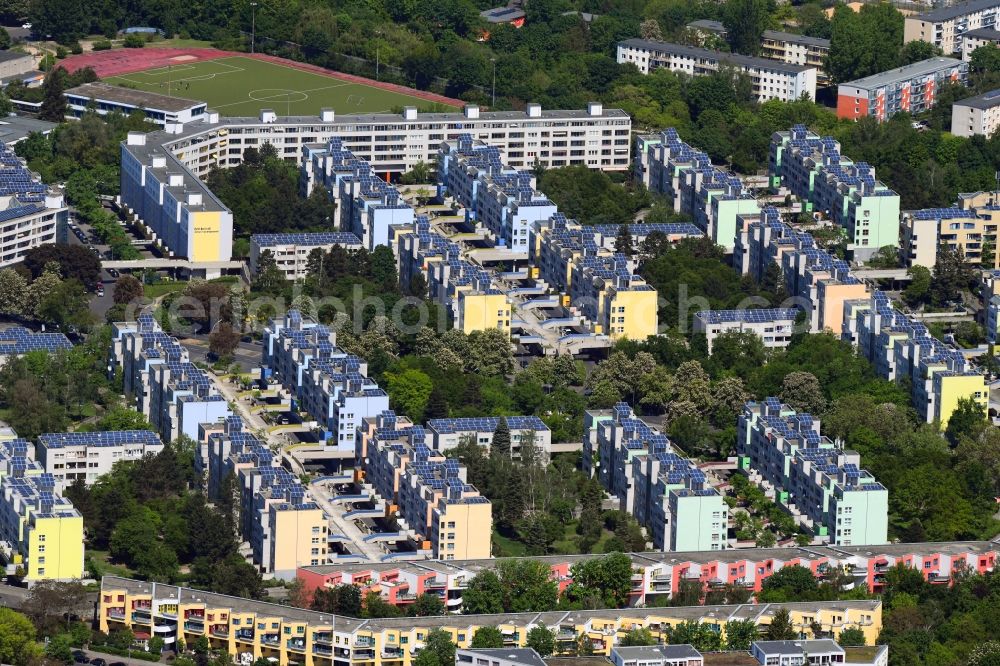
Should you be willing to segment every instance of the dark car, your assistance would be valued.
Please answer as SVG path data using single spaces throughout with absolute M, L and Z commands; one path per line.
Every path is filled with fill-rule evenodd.
M 107 271 L 110 277 L 117 279 L 120 275 L 119 271 L 115 269 L 111 268 L 113 269 L 107 269 Z
M 128 665 L 123 662 L 113 662 L 108 666 L 126 666 Z
M 108 666 L 107 661 L 102 658 L 95 658 L 89 663 L 93 666 Z

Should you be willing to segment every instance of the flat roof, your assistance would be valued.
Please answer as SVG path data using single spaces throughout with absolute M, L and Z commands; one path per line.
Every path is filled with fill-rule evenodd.
M 129 145 L 126 141 L 121 144 L 148 170 L 155 175 L 160 182 L 168 190 L 190 210 L 197 211 L 229 211 L 228 207 L 212 192 L 210 188 L 192 172 L 169 150 L 148 141 L 147 134 L 147 143 L 140 145 Z M 194 193 L 203 195 L 201 204 L 193 205 L 187 204 L 185 194 Z M 182 185 L 176 186 L 168 186 L 170 175 L 182 175 Z M 152 166 L 154 157 L 164 157 L 166 166 L 162 168 L 156 168 Z
M 839 85 L 870 89 L 878 88 L 899 81 L 929 74 L 948 68 L 962 65 L 963 61 L 954 58 L 940 57 L 936 57 L 917 62 L 844 83 Z
M 486 648 L 474 649 L 476 648 L 459 648 L 459 652 L 485 657 L 489 657 L 513 661 L 526 666 L 546 666 L 545 662 L 539 654 L 532 648 L 502 648 L 498 649 Z
M 812 46 L 830 48 L 830 40 L 828 39 L 813 37 L 799 34 L 770 30 L 763 31 L 763 38 Z
M 968 37 L 985 39 L 1000 40 L 1000 31 L 992 28 L 979 28 L 967 31 L 960 36 L 964 39 Z
M 748 56 L 672 43 L 634 38 L 618 43 L 631 47 L 689 57 L 695 59 L 708 59 L 731 63 L 744 67 L 795 74 L 816 68 L 790 64 L 765 58 Z
M 996 89 L 980 95 L 956 101 L 953 105 L 980 109 L 989 109 L 1000 105 L 1000 89 Z
M 725 26 L 719 21 L 707 19 L 700 19 L 687 23 L 688 27 L 707 30 L 714 32 L 725 32 Z
M 178 112 L 201 106 L 206 106 L 204 102 L 179 97 L 169 96 L 151 92 L 141 91 L 101 82 L 93 82 L 80 85 L 65 91 L 64 95 L 71 95 L 120 104 L 137 108 L 173 112 Z
M 19 60 L 25 58 L 31 59 L 32 55 L 23 52 L 7 50 L 0 50 L 0 62 L 5 62 Z
M 50 133 L 57 125 L 55 123 L 23 116 L 7 116 L 5 117 L 0 117 L 0 141 L 9 144 L 14 143 L 23 139 L 33 132 Z
M 991 8 L 1000 7 L 1000 0 L 973 0 L 969 2 L 958 4 L 907 17 L 927 22 L 938 22 L 950 20 L 967 14 L 985 10 Z

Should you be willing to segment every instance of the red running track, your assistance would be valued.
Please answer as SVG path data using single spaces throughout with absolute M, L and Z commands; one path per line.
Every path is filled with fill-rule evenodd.
M 460 108 L 466 105 L 464 101 L 391 83 L 381 82 L 359 76 L 333 71 L 317 66 L 265 54 L 252 54 L 207 48 L 188 48 L 159 47 L 138 49 L 116 49 L 92 52 L 71 56 L 58 63 L 70 73 L 85 67 L 92 67 L 99 78 L 107 78 L 192 61 L 188 60 L 179 62 L 175 59 L 179 57 L 192 56 L 198 61 L 237 56 L 262 60 L 316 74 L 411 96 L 431 102 Z

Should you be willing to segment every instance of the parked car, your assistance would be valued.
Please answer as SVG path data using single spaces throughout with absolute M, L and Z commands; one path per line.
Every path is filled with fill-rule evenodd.
M 101 658 L 95 658 L 90 662 L 92 666 L 108 666 L 108 665 L 105 659 Z

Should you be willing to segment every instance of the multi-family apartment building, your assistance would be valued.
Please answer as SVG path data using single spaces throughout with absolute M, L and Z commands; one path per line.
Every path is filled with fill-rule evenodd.
M 727 67 L 749 78 L 753 96 L 760 102 L 776 99 L 783 101 L 794 101 L 804 96 L 815 100 L 816 92 L 817 72 L 816 68 L 773 60 L 665 42 L 640 39 L 628 39 L 617 44 L 617 63 L 622 64 L 634 64 L 643 75 L 660 68 L 693 76 L 709 75 Z
M 0 266 L 9 266 L 23 261 L 28 249 L 65 240 L 68 209 L 61 191 L 45 185 L 6 144 L 0 143 Z
M 796 125 L 786 132 L 777 132 L 773 135 L 770 148 L 769 167 L 773 187 L 784 186 L 803 201 L 806 212 L 820 213 L 847 232 L 849 249 L 857 259 L 866 259 L 885 246 L 898 247 L 900 202 L 899 195 L 876 179 L 874 168 L 863 162 L 855 163 L 841 153 L 839 143 L 831 137 L 822 137 L 810 131 L 803 125 Z
M 182 641 L 189 645 L 204 636 L 212 647 L 251 661 L 262 657 L 282 666 L 296 662 L 305 666 L 346 666 L 363 661 L 379 666 L 411 666 L 431 629 L 440 629 L 448 633 L 459 648 L 468 648 L 476 630 L 481 627 L 499 628 L 506 647 L 524 647 L 529 629 L 542 624 L 556 633 L 557 653 L 568 653 L 582 637 L 597 655 L 607 655 L 630 628 L 645 628 L 665 641 L 668 628 L 689 620 L 710 625 L 724 638 L 726 621 L 751 620 L 764 632 L 779 609 L 786 609 L 799 636 L 812 636 L 812 627 L 836 634 L 847 627 L 861 627 L 868 643 L 873 643 L 882 627 L 882 605 L 876 600 L 724 606 L 619 609 L 373 619 L 358 619 L 163 584 L 106 576 L 102 579 L 96 625 L 106 633 L 122 629 L 147 633 L 155 625 L 168 648 Z
M 812 67 L 816 69 L 819 78 L 825 79 L 824 65 L 830 49 L 830 40 L 798 34 L 771 30 L 766 30 L 762 32 L 761 55 L 766 58 L 788 64 Z M 710 35 L 724 40 L 727 34 L 725 26 L 719 21 L 701 19 L 691 22 L 687 27 L 704 37 Z
M 717 245 L 732 251 L 737 230 L 737 216 L 755 214 L 760 210 L 757 200 L 737 177 L 713 165 L 707 154 L 694 148 L 680 139 L 676 129 L 669 128 L 656 135 L 641 136 L 637 141 L 636 156 L 633 172 L 651 191 L 663 194 L 670 200 L 675 211 L 691 216 L 696 226 Z
M 262 364 L 265 376 L 276 380 L 291 393 L 294 405 L 306 411 L 315 421 L 320 430 L 326 452 L 344 461 L 354 458 L 355 434 L 363 418 L 377 415 L 388 409 L 388 394 L 367 376 L 367 362 L 336 347 L 336 334 L 328 327 L 306 318 L 297 310 L 290 310 L 281 318 L 274 318 L 265 329 L 262 348 Z
M 0 366 L 6 363 L 8 359 L 21 356 L 34 351 L 45 351 L 51 353 L 61 350 L 71 349 L 73 345 L 63 333 L 38 333 L 19 326 L 14 326 L 0 331 Z
M 207 489 L 210 499 L 217 500 L 224 487 L 226 478 L 231 477 L 239 493 L 240 517 L 239 530 L 242 538 L 250 545 L 253 561 L 263 572 L 282 579 L 293 579 L 298 567 L 328 564 L 328 528 L 326 514 L 309 496 L 297 477 L 283 468 L 271 449 L 246 429 L 239 416 L 231 416 L 226 420 L 222 431 L 210 434 L 208 445 Z
M 984 307 L 982 320 L 984 325 L 987 342 L 995 345 L 1000 338 L 1000 270 L 994 269 L 984 276 L 983 284 L 980 295 Z
M 52 475 L 60 492 L 77 481 L 91 485 L 101 476 L 110 472 L 117 462 L 138 460 L 147 455 L 154 455 L 163 450 L 163 443 L 154 432 L 146 430 L 52 433 L 39 435 L 36 451 L 38 460 L 45 473 Z
M 655 547 L 664 551 L 691 550 L 721 550 L 727 547 L 728 509 L 719 492 L 710 486 L 706 476 L 693 462 L 676 454 L 668 438 L 636 416 L 629 405 L 620 403 L 610 410 L 587 411 L 584 418 L 583 461 L 584 472 L 598 479 L 603 487 L 619 501 L 620 509 L 634 515 L 639 523 L 649 529 Z
M 427 216 L 417 215 L 412 226 L 395 227 L 392 233 L 401 287 L 408 290 L 415 276 L 422 276 L 427 287 L 427 295 L 452 314 L 455 327 L 467 333 L 492 329 L 498 329 L 509 333 L 512 319 L 512 308 L 505 293 L 494 286 L 492 275 L 481 267 L 463 259 L 459 245 L 434 231 Z
M 530 440 L 536 451 L 547 457 L 551 450 L 551 432 L 547 425 L 537 416 L 502 416 L 498 417 L 444 418 L 427 420 L 427 442 L 434 451 L 445 452 L 466 441 L 474 441 L 478 446 L 489 449 L 492 444 L 494 434 L 501 420 L 505 422 L 509 432 L 512 457 L 520 457 L 521 443 Z
M 414 212 L 395 187 L 378 176 L 369 162 L 358 158 L 346 148 L 342 137 L 334 137 L 322 148 L 309 147 L 304 149 L 301 163 L 303 195 L 307 195 L 318 186 L 326 191 L 336 207 L 340 220 L 340 230 L 354 234 L 361 239 L 363 247 L 370 251 L 380 245 L 389 245 L 390 227 L 413 224 Z
M 491 549 L 492 521 L 492 504 L 466 481 L 466 469 L 457 460 L 448 458 L 427 446 L 425 430 L 387 410 L 374 418 L 366 418 L 358 429 L 357 450 L 357 466 L 364 470 L 364 478 L 389 504 L 389 516 L 397 513 L 401 529 L 413 531 L 421 549 L 431 551 L 436 558 L 447 560 L 490 557 Z
M 704 658 L 694 647 L 688 644 L 675 645 L 629 646 L 618 646 L 611 649 L 610 662 L 616 666 L 704 666 Z
M 750 653 L 760 666 L 792 666 L 806 664 L 848 664 L 860 666 L 887 666 L 889 658 L 889 647 L 885 645 L 876 646 L 873 650 L 868 650 L 841 646 L 835 640 L 825 638 L 805 640 L 760 640 L 752 643 Z
M 952 114 L 951 131 L 955 136 L 968 137 L 979 135 L 989 138 L 995 133 L 1000 123 L 1000 90 L 993 90 L 980 95 L 957 101 L 952 105 Z
M 152 142 L 152 136 L 139 132 L 130 132 L 121 148 L 121 191 L 120 198 L 125 214 L 134 221 L 143 225 L 153 240 L 161 245 L 168 255 L 199 262 L 228 262 L 232 254 L 233 217 L 231 212 L 198 178 L 191 170 L 161 145 Z
M 566 305 L 583 315 L 591 330 L 596 334 L 606 335 L 613 339 L 622 338 L 642 340 L 659 332 L 657 291 L 635 273 L 636 266 L 629 257 L 614 250 L 618 226 L 584 227 L 559 213 L 534 225 L 529 246 L 533 274 L 543 282 L 547 288 L 559 294 Z M 700 230 L 689 225 L 637 225 L 633 241 L 657 232 L 669 241 L 692 235 L 700 235 Z
M 838 85 L 837 114 L 838 118 L 855 120 L 868 115 L 882 121 L 900 112 L 919 113 L 935 106 L 939 89 L 949 83 L 965 83 L 968 75 L 968 62 L 946 57 L 935 57 Z
M 64 91 L 68 117 L 79 118 L 89 111 L 103 116 L 112 113 L 120 113 L 127 116 L 136 111 L 143 113 L 148 120 L 162 127 L 169 124 L 190 122 L 202 118 L 207 111 L 207 103 L 166 94 L 143 91 L 97 81 L 77 86 Z
M 476 105 L 467 105 L 461 113 L 419 113 L 411 107 L 398 114 L 336 115 L 331 109 L 314 116 L 279 117 L 273 111 L 263 110 L 256 118 L 224 118 L 211 110 L 193 122 L 168 124 L 161 132 L 130 134 L 122 146 L 121 201 L 172 254 L 200 262 L 224 261 L 230 259 L 232 239 L 232 214 L 201 181 L 212 168 L 229 168 L 242 163 L 244 150 L 271 144 L 281 158 L 299 161 L 305 146 L 325 144 L 335 137 L 341 137 L 344 148 L 369 164 L 376 173 L 404 173 L 421 162 L 434 163 L 441 142 L 467 133 L 502 148 L 511 167 L 530 170 L 536 163 L 548 168 L 580 164 L 598 169 L 624 171 L 629 168 L 631 120 L 626 112 L 592 103 L 584 110 L 550 111 L 529 103 L 524 111 L 481 112 Z M 576 141 L 586 141 L 584 148 L 570 144 Z
M 980 28 L 966 31 L 961 37 L 961 53 L 963 61 L 970 61 L 974 51 L 982 46 L 1000 44 L 1000 31 L 995 28 Z
M 519 253 L 527 253 L 530 229 L 535 222 L 547 219 L 557 212 L 557 206 L 535 188 L 535 179 L 531 171 L 520 171 L 504 164 L 501 152 L 497 147 L 473 139 L 472 134 L 463 134 L 454 141 L 441 143 L 437 167 L 440 194 L 453 196 L 466 210 L 467 218 L 481 224 L 490 234 L 498 245 Z M 586 143 L 582 139 L 577 142 L 582 147 Z
M 16 438 L 0 442 L 0 550 L 6 563 L 5 575 L 20 575 L 30 584 L 43 580 L 75 580 L 83 577 L 84 541 L 82 516 L 58 490 L 54 476 L 45 472 L 41 465 L 32 458 L 33 445 L 24 439 Z
M 351 251 L 362 247 L 362 240 L 352 232 L 317 232 L 313 233 L 255 234 L 250 236 L 250 246 L 249 263 L 251 274 L 255 275 L 259 273 L 260 257 L 265 252 L 270 252 L 278 268 L 286 280 L 292 281 L 304 279 L 307 275 L 309 256 L 315 250 L 328 252 L 335 247 L 341 247 Z
M 924 13 L 915 14 L 906 16 L 904 22 L 904 42 L 917 41 L 925 41 L 938 47 L 946 55 L 956 54 L 962 52 L 962 40 L 965 33 L 982 28 L 993 29 L 997 27 L 1000 4 L 997 0 L 971 0 L 971 1 L 943 6 Z
M 183 434 L 196 442 L 203 439 L 203 424 L 218 424 L 231 414 L 228 404 L 206 373 L 190 362 L 187 350 L 174 338 L 164 333 L 152 315 L 144 312 L 135 322 L 116 322 L 112 324 L 112 339 L 108 362 L 108 373 L 111 378 L 121 369 L 124 394 L 132 398 L 134 407 L 148 419 L 163 441 L 173 441 Z
M 740 467 L 750 473 L 752 478 L 759 475 L 773 492 L 775 501 L 803 521 L 816 536 L 827 539 L 833 546 L 883 544 L 887 542 L 888 491 L 866 471 L 859 468 L 860 454 L 842 448 L 820 433 L 820 421 L 809 414 L 796 412 L 774 397 L 763 401 L 747 403 L 738 421 L 737 453 Z
M 986 270 L 1000 268 L 996 251 L 997 229 L 1000 222 L 1000 207 L 997 192 L 977 192 L 973 193 L 960 193 L 957 205 L 949 208 L 923 209 L 904 214 L 901 225 L 902 247 L 902 256 L 908 265 L 921 265 L 931 269 L 936 265 L 938 249 L 947 248 L 960 252 L 965 260 Z
M 884 589 L 887 571 L 894 566 L 905 566 L 917 571 L 932 585 L 950 585 L 966 572 L 985 574 L 994 570 L 1000 550 L 992 541 L 840 546 L 819 545 L 689 552 L 646 552 L 630 554 L 634 571 L 629 600 L 630 606 L 649 607 L 661 605 L 677 593 L 683 583 L 699 582 L 705 592 L 726 585 L 737 586 L 756 593 L 761 591 L 766 579 L 786 566 L 804 567 L 820 580 L 835 570 L 846 575 L 845 589 L 863 586 L 876 595 Z M 484 570 L 494 570 L 504 559 L 491 558 L 482 560 L 450 561 L 434 560 L 345 564 L 302 567 L 298 573 L 307 594 L 318 588 L 349 584 L 359 587 L 363 593 L 376 592 L 387 602 L 404 609 L 422 594 L 439 595 L 451 612 L 458 612 L 462 608 L 464 592 L 475 575 Z M 557 555 L 532 557 L 550 568 L 552 577 L 562 593 L 573 581 L 573 565 L 601 555 Z
M 765 206 L 760 215 L 741 218 L 741 230 L 734 252 L 734 266 L 760 283 L 771 270 L 782 281 L 788 294 L 797 300 L 796 307 L 805 310 L 810 333 L 829 330 L 838 335 L 842 329 L 845 301 L 866 297 L 869 291 L 862 281 L 853 276 L 848 263 L 817 247 L 811 235 L 793 228 L 783 222 L 777 209 Z
M 731 310 L 707 310 L 696 313 L 693 320 L 693 330 L 695 334 L 703 333 L 706 337 L 708 353 L 712 354 L 713 344 L 717 337 L 727 332 L 749 332 L 760 338 L 766 348 L 785 348 L 790 343 L 799 310 L 788 308 L 754 308 Z
M 872 363 L 880 377 L 910 387 L 912 403 L 920 416 L 928 423 L 937 422 L 943 430 L 961 399 L 972 399 L 986 411 L 988 404 L 988 390 L 983 372 L 964 357 L 961 353 L 933 337 L 924 324 L 897 310 L 887 294 L 876 290 L 868 299 L 845 302 L 845 322 L 842 338 L 856 344 L 860 353 Z

